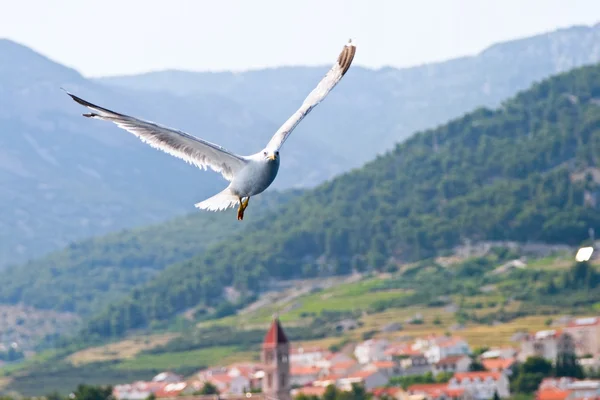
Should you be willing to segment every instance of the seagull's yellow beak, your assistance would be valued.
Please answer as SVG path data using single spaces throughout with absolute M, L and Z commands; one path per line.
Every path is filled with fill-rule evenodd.
M 276 155 L 274 154 L 270 154 L 267 158 L 272 161 L 274 161 L 276 159 Z

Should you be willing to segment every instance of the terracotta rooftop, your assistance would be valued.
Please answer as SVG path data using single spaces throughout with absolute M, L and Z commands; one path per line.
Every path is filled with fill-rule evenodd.
M 375 361 L 371 363 L 372 366 L 379 369 L 393 368 L 396 367 L 396 363 L 392 361 Z
M 453 356 L 449 356 L 442 359 L 437 362 L 436 365 L 451 365 L 455 364 L 462 359 L 469 356 L 463 355 L 457 355 Z
M 535 398 L 537 400 L 563 400 L 567 399 L 572 392 L 568 390 L 550 389 L 546 389 L 537 392 Z
M 364 379 L 373 375 L 377 372 L 369 370 L 360 370 L 362 371 L 357 371 L 353 373 L 346 377 L 346 378 L 351 379 Z
M 317 367 L 307 366 L 292 366 L 290 369 L 290 374 L 293 376 L 311 375 L 315 375 L 319 373 L 321 369 Z
M 481 361 L 485 369 L 488 371 L 498 372 L 509 368 L 515 363 L 515 359 L 510 358 L 508 359 L 485 359 Z
M 341 361 L 331 365 L 330 369 L 334 371 L 337 370 L 346 370 L 351 368 L 357 365 L 357 361 L 353 360 L 349 360 L 347 361 Z
M 278 318 L 274 318 L 268 331 L 264 339 L 263 343 L 263 347 L 275 347 L 278 345 L 285 344 L 289 343 L 289 342 L 279 322 Z
M 437 383 L 433 384 L 418 384 L 412 385 L 407 388 L 410 393 L 423 393 L 435 398 L 445 394 L 447 397 L 456 398 L 462 396 L 464 393 L 464 389 L 460 388 L 454 389 L 449 389 L 448 384 L 440 383 L 442 384 Z
M 497 380 L 501 378 L 502 374 L 503 373 L 497 372 L 477 371 L 479 372 L 472 372 L 456 373 L 453 378 L 460 382 L 465 379 L 473 380 L 476 379 L 484 380 L 488 378 L 492 378 L 493 380 Z

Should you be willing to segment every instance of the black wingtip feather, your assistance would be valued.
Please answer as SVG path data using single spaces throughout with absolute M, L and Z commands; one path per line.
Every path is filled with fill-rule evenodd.
M 124 117 L 124 115 L 108 109 L 99 106 L 95 104 L 89 102 L 63 89 L 74 101 L 83 106 L 111 114 L 119 116 Z M 98 115 L 100 114 L 92 113 L 90 114 L 83 114 L 83 116 L 88 117 L 100 116 Z
M 344 46 L 343 50 L 340 54 L 337 61 L 340 66 L 342 70 L 342 77 L 347 72 L 351 65 L 356 51 L 356 46 L 352 44 L 350 39 L 348 44 Z

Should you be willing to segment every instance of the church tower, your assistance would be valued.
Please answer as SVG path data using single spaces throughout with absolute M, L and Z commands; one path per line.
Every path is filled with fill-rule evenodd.
M 274 318 L 263 342 L 262 355 L 262 361 L 264 368 L 264 375 L 262 383 L 262 390 L 266 399 L 271 400 L 291 400 L 290 393 L 290 389 L 289 342 L 281 326 L 277 317 Z

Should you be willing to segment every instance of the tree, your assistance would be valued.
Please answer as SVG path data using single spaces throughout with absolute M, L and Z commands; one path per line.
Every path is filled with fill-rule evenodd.
M 550 376 L 553 368 L 551 362 L 542 357 L 532 356 L 534 357 L 528 357 L 524 364 L 522 365 L 522 369 L 523 373 L 539 373 L 545 376 Z
M 216 386 L 210 382 L 205 382 L 202 388 L 198 393 L 200 395 L 206 395 L 219 394 L 219 392 Z
M 484 366 L 479 360 L 479 359 L 473 356 L 472 358 L 471 356 L 471 363 L 469 367 L 469 371 L 474 371 L 472 372 L 479 371 L 484 371 L 486 370 Z
M 497 391 L 494 391 L 493 400 L 500 400 L 500 398 Z
M 46 395 L 46 400 L 62 400 L 66 399 L 57 392 L 55 391 L 51 393 Z
M 113 398 L 112 394 L 113 388 L 110 386 L 95 386 L 80 384 L 77 388 L 75 392 L 73 393 L 74 397 L 73 398 L 77 400 L 112 400 Z
M 326 389 L 323 396 L 323 400 L 336 400 L 338 392 L 336 386 L 334 385 L 328 385 Z
M 367 393 L 363 385 L 358 384 L 353 382 L 351 390 L 352 398 L 354 400 L 366 400 L 367 398 Z
M 551 376 L 553 373 L 553 366 L 549 361 L 541 357 L 530 357 L 521 365 L 520 365 L 516 372 L 512 377 L 511 386 L 511 391 L 521 393 L 532 393 L 536 391 L 543 378 Z
M 575 354 L 571 353 L 562 353 L 558 355 L 555 368 L 555 376 L 560 377 L 568 377 L 580 379 L 584 378 L 584 372 L 581 366 L 577 361 Z

